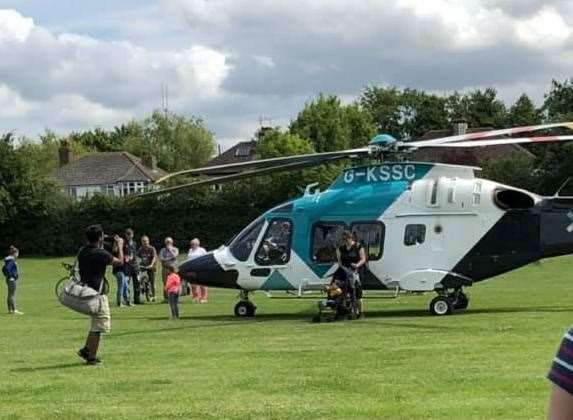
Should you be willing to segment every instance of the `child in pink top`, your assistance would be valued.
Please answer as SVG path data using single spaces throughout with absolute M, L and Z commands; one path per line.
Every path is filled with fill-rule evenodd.
M 168 273 L 165 285 L 165 291 L 167 294 L 172 316 L 171 319 L 179 319 L 179 308 L 178 306 L 179 296 L 181 289 L 181 280 L 177 272 L 177 268 L 173 266 L 168 268 L 169 275 Z

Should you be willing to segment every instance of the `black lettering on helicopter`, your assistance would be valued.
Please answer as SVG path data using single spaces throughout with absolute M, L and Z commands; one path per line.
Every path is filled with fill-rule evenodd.
M 366 167 L 368 168 L 353 169 L 349 170 L 344 173 L 344 179 L 345 183 L 349 184 L 359 179 L 364 179 L 368 183 L 391 181 L 414 180 L 416 176 L 415 169 L 416 169 L 415 165 L 409 164 L 403 165 L 385 165 Z

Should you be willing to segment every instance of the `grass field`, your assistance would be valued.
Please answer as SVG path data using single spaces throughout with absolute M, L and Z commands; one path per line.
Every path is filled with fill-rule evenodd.
M 544 418 L 549 389 L 545 376 L 563 332 L 573 321 L 573 277 L 570 273 L 571 258 L 563 257 L 532 265 L 468 289 L 471 300 L 469 311 L 442 318 L 428 316 L 427 305 L 432 296 L 405 296 L 397 300 L 376 298 L 366 300 L 367 318 L 359 321 L 315 324 L 311 322 L 315 299 L 268 299 L 262 292 L 254 296 L 259 311 L 255 319 L 237 319 L 231 316 L 236 295 L 235 291 L 211 290 L 209 305 L 196 305 L 186 298 L 181 305 L 183 320 L 169 321 L 167 305 L 152 304 L 131 308 L 112 308 L 113 332 L 104 337 L 101 349 L 102 366 L 86 367 L 74 353 L 83 344 L 88 320 L 58 305 L 53 293 L 54 282 L 64 274 L 57 259 L 20 259 L 23 276 L 18 295 L 19 307 L 26 315 L 19 317 L 0 315 L 0 418 L 203 418 L 255 419 L 310 418 L 428 418 L 491 419 Z M 5 300 L 5 286 L 0 296 Z

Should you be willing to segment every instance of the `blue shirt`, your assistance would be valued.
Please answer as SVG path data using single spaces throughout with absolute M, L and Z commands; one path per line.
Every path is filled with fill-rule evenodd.
M 17 280 L 19 276 L 17 262 L 16 264 L 16 260 L 13 256 L 9 256 L 4 259 L 4 266 L 2 270 L 3 273 L 7 280 L 11 279 L 16 280 Z

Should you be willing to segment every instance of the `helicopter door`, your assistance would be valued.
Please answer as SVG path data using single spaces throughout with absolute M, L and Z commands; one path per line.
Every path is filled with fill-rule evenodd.
M 256 265 L 251 271 L 250 276 L 264 280 L 260 289 L 267 290 L 276 290 L 295 289 L 289 281 L 290 273 L 288 262 L 290 261 L 293 225 L 291 219 L 281 218 L 277 218 L 270 221 L 256 251 L 254 261 Z

